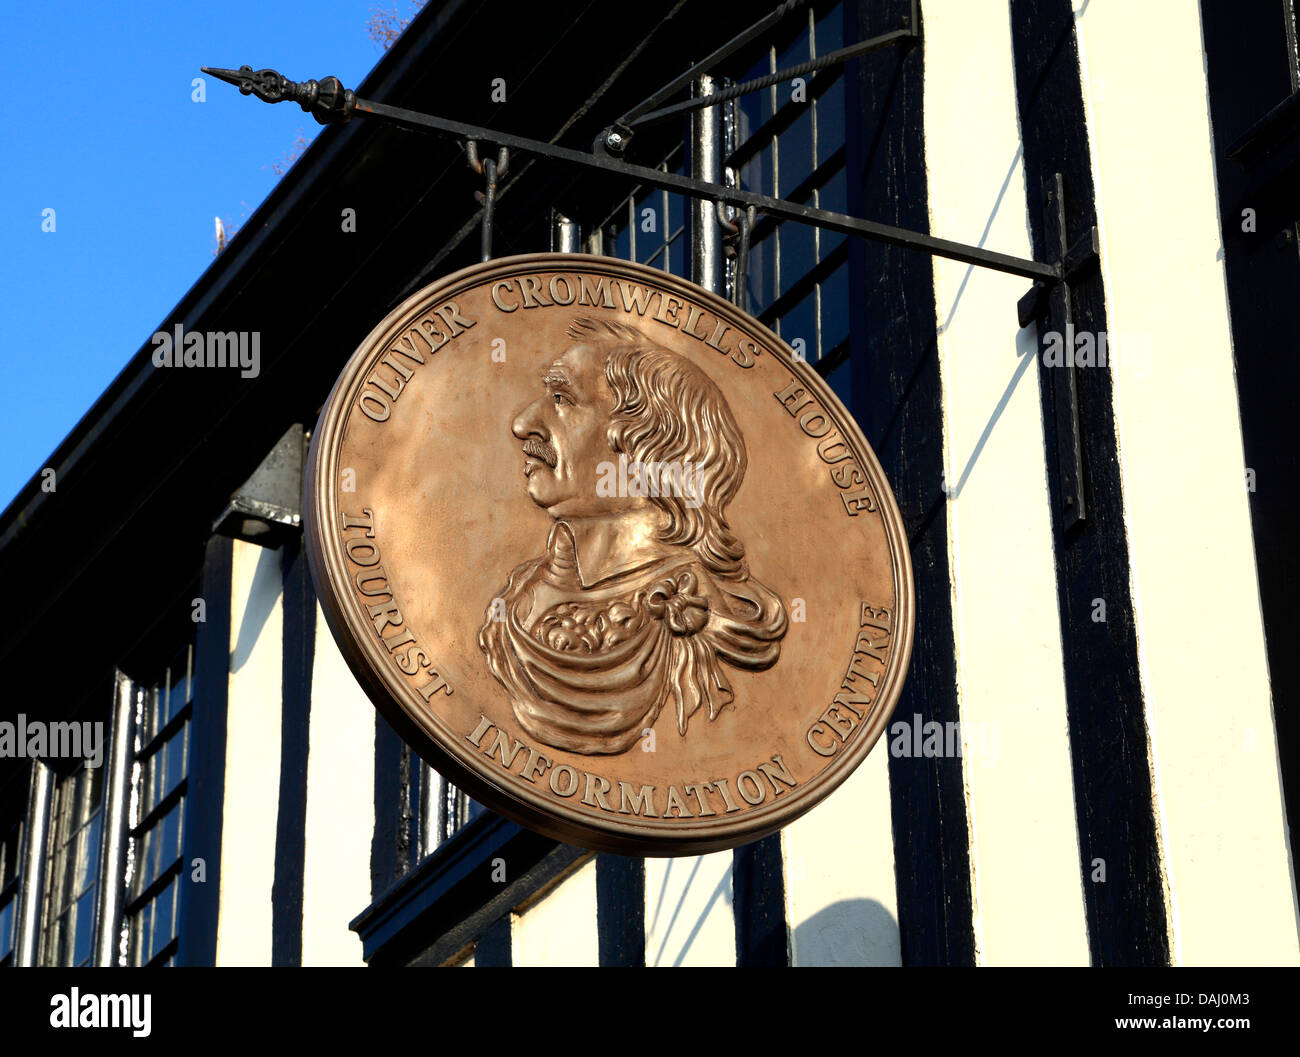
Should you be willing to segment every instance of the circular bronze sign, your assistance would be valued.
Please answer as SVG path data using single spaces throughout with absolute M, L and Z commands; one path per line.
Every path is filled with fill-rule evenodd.
M 343 653 L 381 712 L 427 761 L 484 804 L 523 825 L 592 849 L 644 855 L 691 854 L 733 847 L 777 830 L 825 798 L 861 763 L 886 726 L 908 667 L 913 625 L 910 563 L 901 519 L 882 470 L 854 421 L 821 378 L 765 327 L 724 300 L 660 271 L 603 257 L 548 253 L 500 259 L 452 274 L 407 299 L 372 331 L 341 374 L 322 412 L 310 448 L 306 529 L 309 559 L 322 607 Z

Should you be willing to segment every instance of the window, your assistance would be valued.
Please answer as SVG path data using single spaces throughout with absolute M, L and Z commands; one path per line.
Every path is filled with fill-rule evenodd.
M 419 769 L 421 775 L 420 828 L 419 858 L 431 853 L 441 844 L 452 837 L 464 825 L 485 813 L 487 809 L 426 764 L 422 764 Z
M 723 103 L 724 179 L 729 185 L 834 212 L 848 213 L 846 162 L 846 73 L 842 63 L 806 76 L 798 94 L 789 80 Z M 781 223 L 760 216 L 752 233 L 742 307 L 778 334 L 822 374 L 847 406 L 849 399 L 849 291 L 847 235 L 792 221 Z M 585 249 L 659 267 L 675 275 L 690 277 L 690 241 L 686 224 L 688 198 L 664 191 L 638 188 L 609 216 L 594 225 Z M 844 5 L 824 5 L 782 22 L 782 36 L 754 63 L 723 82 L 725 86 L 766 76 L 844 47 Z M 683 139 L 657 167 L 665 171 L 684 173 L 689 122 L 684 120 Z M 737 268 L 733 257 L 727 267 L 727 293 L 733 300 Z
M 98 872 L 103 826 L 104 768 L 83 763 L 74 771 L 58 780 L 52 806 L 50 849 L 47 863 L 45 908 L 41 964 L 49 966 L 83 966 L 91 963 L 95 928 Z
M 183 807 L 187 786 L 188 741 L 194 689 L 193 646 L 181 651 L 156 684 L 136 690 L 134 747 L 135 759 L 132 767 L 126 876 L 127 898 L 118 962 L 131 965 L 172 964 L 177 946 L 177 916 L 180 878 L 183 865 L 181 852 Z
M 23 827 L 21 823 L 15 823 L 0 843 L 0 967 L 12 966 L 16 938 L 18 895 Z
M 177 947 L 178 878 L 181 872 L 181 820 L 186 786 L 189 722 L 193 706 L 193 646 L 184 648 L 153 685 L 144 688 L 118 673 L 116 696 L 105 744 L 115 745 L 121 724 L 127 724 L 128 761 L 103 760 L 97 768 L 82 760 L 71 772 L 55 778 L 48 808 L 30 805 L 26 825 L 45 844 L 43 884 L 32 889 L 42 908 L 38 963 L 51 966 L 83 966 L 111 961 L 120 965 L 170 964 Z M 14 964 L 24 826 L 14 826 L 0 844 L 0 966 Z
M 744 189 L 833 212 L 847 213 L 845 68 L 841 63 L 807 75 L 801 88 L 786 80 L 726 103 L 727 181 Z M 753 232 L 742 305 L 806 358 L 848 404 L 849 295 L 847 236 L 810 225 L 788 222 L 782 224 L 760 217 Z M 786 69 L 844 47 L 842 5 L 837 4 L 819 14 L 813 9 L 785 24 L 787 36 L 734 80 L 747 81 Z
M 689 238 L 686 225 L 686 205 L 682 196 L 658 189 L 646 189 L 633 192 L 614 212 L 595 227 L 598 234 L 592 241 L 596 244 L 588 251 L 596 253 L 605 252 L 609 255 L 659 268 L 673 275 L 689 277 Z M 684 174 L 685 151 L 682 144 L 677 144 L 656 168 L 666 172 Z

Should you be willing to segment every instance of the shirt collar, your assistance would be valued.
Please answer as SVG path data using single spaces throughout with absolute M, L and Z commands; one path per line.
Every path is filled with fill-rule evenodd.
M 585 589 L 618 575 L 655 563 L 671 553 L 672 548 L 660 541 L 658 535 L 662 516 L 656 507 L 647 507 L 631 511 L 589 518 L 558 520 L 552 530 L 548 545 L 552 558 L 566 563 L 571 549 L 576 565 L 578 583 Z M 567 536 L 567 540 L 561 538 L 561 533 Z

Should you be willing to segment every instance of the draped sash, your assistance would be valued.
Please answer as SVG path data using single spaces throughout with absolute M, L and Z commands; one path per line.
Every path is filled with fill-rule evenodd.
M 776 663 L 788 621 L 783 604 L 775 594 L 752 578 L 730 581 L 712 577 L 689 550 L 584 590 L 572 574 L 571 555 L 553 548 L 548 554 L 517 566 L 499 595 L 505 607 L 490 606 L 478 639 L 493 674 L 509 694 L 515 717 L 526 732 L 546 746 L 587 754 L 614 754 L 626 751 L 654 724 L 665 707 L 671 705 L 679 734 L 685 736 L 690 718 L 703 709 L 711 721 L 735 698 L 721 662 L 746 670 L 762 670 Z M 542 613 L 532 614 L 542 587 L 553 600 Z

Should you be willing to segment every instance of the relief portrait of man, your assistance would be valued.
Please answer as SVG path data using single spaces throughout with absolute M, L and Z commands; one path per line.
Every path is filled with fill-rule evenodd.
M 492 672 L 510 696 L 515 717 L 527 733 L 548 746 L 586 754 L 616 754 L 628 750 L 667 710 L 682 737 L 699 712 L 712 721 L 734 698 L 725 667 L 762 671 L 777 663 L 788 620 L 782 599 L 748 573 L 744 545 L 728 523 L 725 512 L 742 484 L 747 466 L 746 445 L 723 393 L 700 368 L 624 323 L 580 317 L 568 329 L 569 344 L 544 373 L 541 394 L 516 415 L 510 429 L 522 444 L 527 494 L 553 519 L 544 553 L 515 567 L 489 608 L 478 641 Z M 610 488 L 618 465 L 620 486 Z

